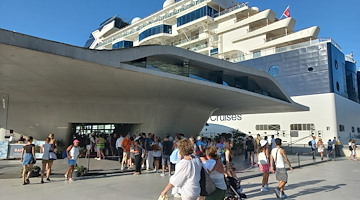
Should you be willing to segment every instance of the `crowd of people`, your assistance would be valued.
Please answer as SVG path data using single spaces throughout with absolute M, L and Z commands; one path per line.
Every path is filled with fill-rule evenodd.
M 111 134 L 106 137 L 100 134 L 93 134 L 74 138 L 72 144 L 65 149 L 65 156 L 69 167 L 64 175 L 66 180 L 73 181 L 72 175 L 78 158 L 80 154 L 80 144 L 85 145 L 86 149 L 85 158 L 96 152 L 96 160 L 104 159 L 107 155 L 118 159 L 121 170 L 134 169 L 134 175 L 140 175 L 144 171 L 158 173 L 162 176 L 170 176 L 169 183 L 159 195 L 164 198 L 171 189 L 171 194 L 182 199 L 224 199 L 230 186 L 234 187 L 235 195 L 243 196 L 240 181 L 236 174 L 236 169 L 232 161 L 234 155 L 232 138 L 217 137 L 213 139 L 198 136 L 186 138 L 183 134 L 178 134 L 174 137 L 167 135 L 163 139 L 151 133 L 142 133 L 137 136 L 126 134 Z M 274 190 L 277 198 L 283 199 L 287 197 L 284 191 L 288 178 L 286 165 L 293 170 L 285 150 L 281 148 L 282 140 L 273 136 L 263 138 L 258 134 L 257 137 L 249 136 L 244 140 L 245 160 L 253 167 L 258 166 L 263 173 L 260 192 L 269 192 L 269 174 L 274 172 L 279 183 Z M 53 157 L 57 147 L 57 143 L 52 133 L 45 140 L 45 144 L 41 146 L 42 158 L 41 183 L 44 183 L 44 178 L 50 182 L 51 168 L 54 161 Z M 35 145 L 32 144 L 34 138 L 28 137 L 23 149 L 21 161 L 23 165 L 22 180 L 24 185 L 29 184 L 30 171 L 35 162 Z M 202 169 L 206 170 L 216 187 L 216 190 L 206 196 L 202 196 L 200 184 Z M 309 143 L 313 152 L 318 151 L 322 160 L 325 146 L 321 138 L 316 141 L 316 136 Z M 356 159 L 356 149 L 355 140 L 349 140 L 349 149 L 351 153 L 350 159 Z M 334 140 L 329 140 L 327 150 L 332 152 L 337 141 L 335 137 Z

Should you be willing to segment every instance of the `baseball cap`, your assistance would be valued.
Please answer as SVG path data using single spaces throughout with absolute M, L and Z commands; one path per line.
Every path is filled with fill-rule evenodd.
M 72 142 L 75 143 L 80 143 L 79 140 L 76 139 Z

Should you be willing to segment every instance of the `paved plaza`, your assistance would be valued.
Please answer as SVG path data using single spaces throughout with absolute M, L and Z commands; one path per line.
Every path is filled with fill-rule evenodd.
M 82 177 L 73 182 L 65 181 L 62 175 L 64 170 L 59 168 L 65 166 L 61 160 L 56 161 L 54 171 L 55 175 L 51 179 L 50 183 L 40 184 L 40 178 L 31 178 L 31 184 L 23 186 L 18 174 L 8 175 L 13 173 L 14 169 L 20 169 L 20 161 L 16 160 L 6 161 L 0 161 L 0 185 L 1 199 L 25 199 L 30 197 L 30 199 L 49 199 L 48 195 L 52 196 L 51 199 L 67 199 L 72 197 L 78 199 L 121 199 L 128 200 L 133 199 L 142 200 L 157 199 L 161 191 L 168 182 L 169 176 L 162 177 L 158 174 L 152 173 L 145 173 L 139 176 L 133 176 L 131 171 L 122 173 L 116 169 L 119 164 L 115 161 L 106 160 L 98 161 L 92 160 L 90 162 L 94 176 Z M 309 199 L 313 198 L 320 199 L 358 199 L 358 195 L 356 191 L 359 189 L 360 176 L 360 162 L 350 161 L 343 158 L 337 160 L 310 165 L 310 161 L 302 161 L 303 165 L 308 165 L 295 169 L 294 173 L 289 173 L 289 183 L 286 188 L 286 192 L 290 199 Z M 242 186 L 249 199 L 276 199 L 272 189 L 276 186 L 275 176 L 271 174 L 269 183 L 272 191 L 265 193 L 260 193 L 260 183 L 261 179 L 258 168 L 248 168 L 240 171 L 237 176 L 245 178 L 242 182 Z M 242 157 L 238 157 L 238 161 L 240 167 L 246 166 L 242 160 Z M 87 159 L 81 159 L 80 162 L 83 165 L 87 164 Z M 290 156 L 293 161 L 297 156 Z M 102 165 L 103 170 L 99 169 Z M 294 160 L 294 166 L 297 166 Z

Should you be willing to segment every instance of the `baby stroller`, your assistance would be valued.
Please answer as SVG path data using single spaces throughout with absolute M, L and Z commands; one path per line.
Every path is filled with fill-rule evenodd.
M 226 177 L 225 176 L 225 180 L 228 188 L 226 192 L 226 198 L 225 196 L 224 200 L 240 200 L 244 198 L 246 198 L 246 195 L 244 193 L 240 193 L 242 192 L 242 189 L 240 185 L 240 181 L 232 177 L 228 177 L 230 176 Z

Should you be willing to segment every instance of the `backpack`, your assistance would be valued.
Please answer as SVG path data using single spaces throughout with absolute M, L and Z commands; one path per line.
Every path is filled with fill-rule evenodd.
M 312 146 L 312 142 L 311 139 L 308 143 L 309 146 Z
M 352 146 L 349 146 L 349 150 L 352 151 L 353 150 Z

